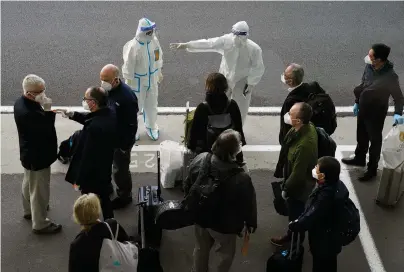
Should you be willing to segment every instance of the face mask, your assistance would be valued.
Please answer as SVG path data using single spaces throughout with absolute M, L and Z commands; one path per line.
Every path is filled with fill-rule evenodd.
M 286 113 L 284 116 L 284 120 L 285 124 L 292 125 L 291 117 L 290 117 L 289 113 Z
M 90 111 L 89 105 L 88 105 L 86 101 L 82 101 L 82 105 L 84 109 L 85 110 Z
M 312 168 L 312 177 L 317 180 L 318 180 L 318 175 L 315 167 L 313 170 Z
M 107 92 L 111 90 L 112 89 L 112 85 L 110 83 L 103 81 L 101 83 L 101 87 Z
M 287 85 L 284 75 L 283 73 L 281 76 L 281 81 L 282 83 Z
M 364 59 L 364 62 L 367 64 L 371 64 L 372 66 L 373 63 L 370 58 L 369 55 L 366 55 Z
M 44 92 L 43 92 L 40 94 L 35 96 L 35 101 L 39 103 L 43 103 L 45 99 L 45 97 L 46 97 Z

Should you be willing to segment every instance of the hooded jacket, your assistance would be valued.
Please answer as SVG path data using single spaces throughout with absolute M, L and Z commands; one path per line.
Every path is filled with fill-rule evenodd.
M 306 204 L 305 210 L 299 218 L 299 228 L 307 232 L 308 230 L 310 250 L 314 256 L 332 256 L 341 252 L 342 246 L 338 239 L 338 231 L 334 228 L 337 225 L 335 221 L 337 217 L 334 211 L 337 205 L 342 205 L 349 197 L 349 192 L 345 185 L 342 181 L 338 180 L 339 181 L 328 181 L 314 189 Z
M 359 114 L 366 116 L 382 115 L 386 115 L 388 111 L 389 101 L 389 97 L 392 96 L 395 103 L 395 114 L 402 115 L 403 111 L 404 99 L 403 94 L 400 88 L 398 76 L 393 69 L 393 63 L 387 61 L 385 65 L 379 70 L 375 70 L 371 64 L 367 64 L 364 71 L 361 84 L 354 89 L 355 99 L 355 103 L 359 103 Z
M 221 203 L 218 203 L 215 213 L 216 222 L 212 225 L 208 226 L 204 225 L 204 222 L 195 222 L 205 228 L 209 228 L 220 233 L 229 234 L 238 234 L 242 232 L 244 225 L 256 228 L 257 226 L 257 209 L 255 188 L 254 187 L 251 178 L 247 173 L 243 172 L 232 177 L 220 186 L 224 187 L 219 191 L 223 194 L 221 198 Z M 184 191 L 187 195 L 192 185 L 196 180 L 200 171 L 203 166 L 203 163 L 208 153 L 201 153 L 194 159 L 190 165 L 189 175 L 184 184 Z M 211 171 L 218 172 L 220 176 L 228 176 L 234 169 L 242 167 L 236 162 L 224 162 L 214 155 L 211 157 Z

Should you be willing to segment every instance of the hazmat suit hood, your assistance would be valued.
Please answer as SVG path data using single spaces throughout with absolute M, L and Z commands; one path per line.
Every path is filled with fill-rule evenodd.
M 139 20 L 139 22 L 138 27 L 136 33 L 136 39 L 141 42 L 150 42 L 155 37 L 155 33 L 154 33 L 156 26 L 155 22 L 151 22 L 150 20 L 146 18 L 143 18 Z M 146 35 L 147 31 L 148 33 L 149 31 L 153 31 L 153 34 L 151 35 Z
M 249 33 L 249 28 L 248 24 L 244 21 L 240 21 L 233 25 L 232 28 L 231 32 L 233 35 L 234 36 L 233 39 L 235 46 L 238 47 L 246 46 Z

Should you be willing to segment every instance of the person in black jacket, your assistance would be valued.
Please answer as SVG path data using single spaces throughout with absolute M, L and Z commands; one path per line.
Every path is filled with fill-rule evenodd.
M 403 94 L 400 88 L 398 77 L 393 68 L 393 64 L 388 59 L 390 52 L 390 47 L 384 44 L 374 44 L 365 58 L 366 66 L 362 78 L 361 84 L 354 89 L 355 101 L 353 111 L 355 116 L 357 116 L 357 145 L 354 158 L 345 158 L 341 161 L 347 165 L 366 166 L 366 155 L 369 150 L 369 161 L 367 165 L 367 170 L 363 176 L 358 179 L 361 181 L 368 181 L 372 179 L 377 175 L 377 171 L 382 145 L 383 137 L 382 133 L 386 116 L 388 112 L 389 100 L 389 96 L 393 97 L 395 104 L 393 123 L 397 123 L 403 112 L 404 99 Z
M 80 225 L 82 229 L 70 246 L 68 270 L 70 272 L 100 272 L 99 267 L 100 253 L 104 239 L 111 239 L 111 234 L 108 228 L 105 224 L 109 225 L 114 235 L 115 235 L 118 225 L 117 221 L 114 219 L 108 219 L 103 222 L 100 220 L 101 210 L 99 198 L 94 194 L 91 193 L 82 195 L 75 201 L 73 211 L 73 216 L 76 223 Z M 117 240 L 120 242 L 125 242 L 131 240 L 121 225 L 119 225 Z
M 51 166 L 56 159 L 57 155 L 57 138 L 55 126 L 55 114 L 51 109 L 51 100 L 45 96 L 45 81 L 37 75 L 30 74 L 25 77 L 23 81 L 23 86 L 24 94 L 14 103 L 14 117 L 18 132 L 20 151 L 20 157 L 21 163 L 24 169 L 24 176 L 22 188 L 22 198 L 24 214 L 24 218 L 32 221 L 33 232 L 37 234 L 55 233 L 60 232 L 62 226 L 51 222 L 47 217 L 47 208 L 49 203 Z
M 109 103 L 110 107 L 115 109 L 117 118 L 118 125 L 117 129 L 118 133 L 118 144 L 114 152 L 113 169 L 113 177 L 117 187 L 117 193 L 118 197 L 113 200 L 113 208 L 116 209 L 123 208 L 132 202 L 132 181 L 131 174 L 129 170 L 129 166 L 131 161 L 131 151 L 136 141 L 136 135 L 138 128 L 138 119 L 137 119 L 139 110 L 138 105 L 138 100 L 132 89 L 119 78 L 119 69 L 115 65 L 109 64 L 104 66 L 100 73 L 101 85 L 108 93 L 109 97 Z
M 281 76 L 281 80 L 284 84 L 288 86 L 288 94 L 282 106 L 280 116 L 280 123 L 279 142 L 282 146 L 283 141 L 285 137 L 288 132 L 292 127 L 291 125 L 285 123 L 284 119 L 284 115 L 287 114 L 294 104 L 300 102 L 304 102 L 310 94 L 310 85 L 303 82 L 304 74 L 304 70 L 302 66 L 295 63 L 291 63 L 285 70 Z
M 228 178 L 227 180 L 223 179 L 219 189 L 217 199 L 220 199 L 212 213 L 213 217 L 212 220 L 204 221 L 203 216 L 197 218 L 195 228 L 196 243 L 194 251 L 194 258 L 193 271 L 198 272 L 204 272 L 208 271 L 209 259 L 209 255 L 211 248 L 217 245 L 216 255 L 220 260 L 215 271 L 224 272 L 229 271 L 234 257 L 236 246 L 236 237 L 242 233 L 244 226 L 249 233 L 254 233 L 257 226 L 257 212 L 256 193 L 251 178 L 236 161 L 236 156 L 241 150 L 241 137 L 239 133 L 231 129 L 221 133 L 212 148 L 213 154 L 210 160 L 210 173 L 218 177 Z M 184 184 L 184 191 L 186 195 L 189 193 L 191 186 L 195 183 L 202 168 L 209 153 L 205 152 L 200 154 L 191 162 L 189 175 Z
M 317 186 L 313 191 L 306 204 L 305 210 L 299 218 L 289 224 L 289 229 L 294 232 L 304 231 L 308 231 L 310 250 L 313 257 L 313 272 L 337 272 L 337 255 L 341 252 L 342 246 L 339 240 L 336 219 L 335 209 L 338 205 L 342 205 L 349 197 L 349 192 L 343 182 L 339 180 L 340 170 L 340 163 L 335 158 L 326 156 L 319 159 L 317 165 L 313 170 L 313 176 L 317 181 Z
M 226 78 L 221 73 L 212 73 L 207 77 L 206 84 L 206 93 L 205 102 L 200 103 L 195 110 L 193 122 L 190 132 L 189 139 L 187 146 L 190 150 L 198 154 L 204 152 L 211 152 L 212 145 L 214 141 L 212 143 L 208 143 L 207 136 L 208 116 L 212 114 L 220 114 L 224 112 L 227 106 L 226 113 L 229 113 L 232 121 L 233 129 L 240 133 L 243 146 L 247 144 L 246 143 L 243 131 L 241 115 L 239 108 L 236 102 L 231 99 L 230 102 L 226 94 L 228 90 L 228 83 Z M 238 156 L 238 161 L 243 162 L 243 157 L 241 152 Z
M 77 149 L 73 156 L 66 175 L 65 180 L 80 187 L 82 194 L 93 193 L 97 194 L 100 198 L 104 219 L 113 218 L 114 216 L 111 201 L 109 197 L 109 190 L 111 185 L 112 165 L 113 157 L 117 139 L 116 130 L 117 123 L 115 112 L 108 107 L 108 98 L 106 93 L 101 87 L 91 87 L 86 90 L 83 100 L 83 107 L 87 110 L 92 111 L 88 114 L 74 112 L 70 119 L 74 120 L 84 125 L 77 144 Z

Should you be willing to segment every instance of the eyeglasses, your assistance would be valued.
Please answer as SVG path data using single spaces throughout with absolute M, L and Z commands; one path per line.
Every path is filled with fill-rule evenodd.
M 83 99 L 81 100 L 86 101 L 90 101 L 95 99 L 83 97 Z

